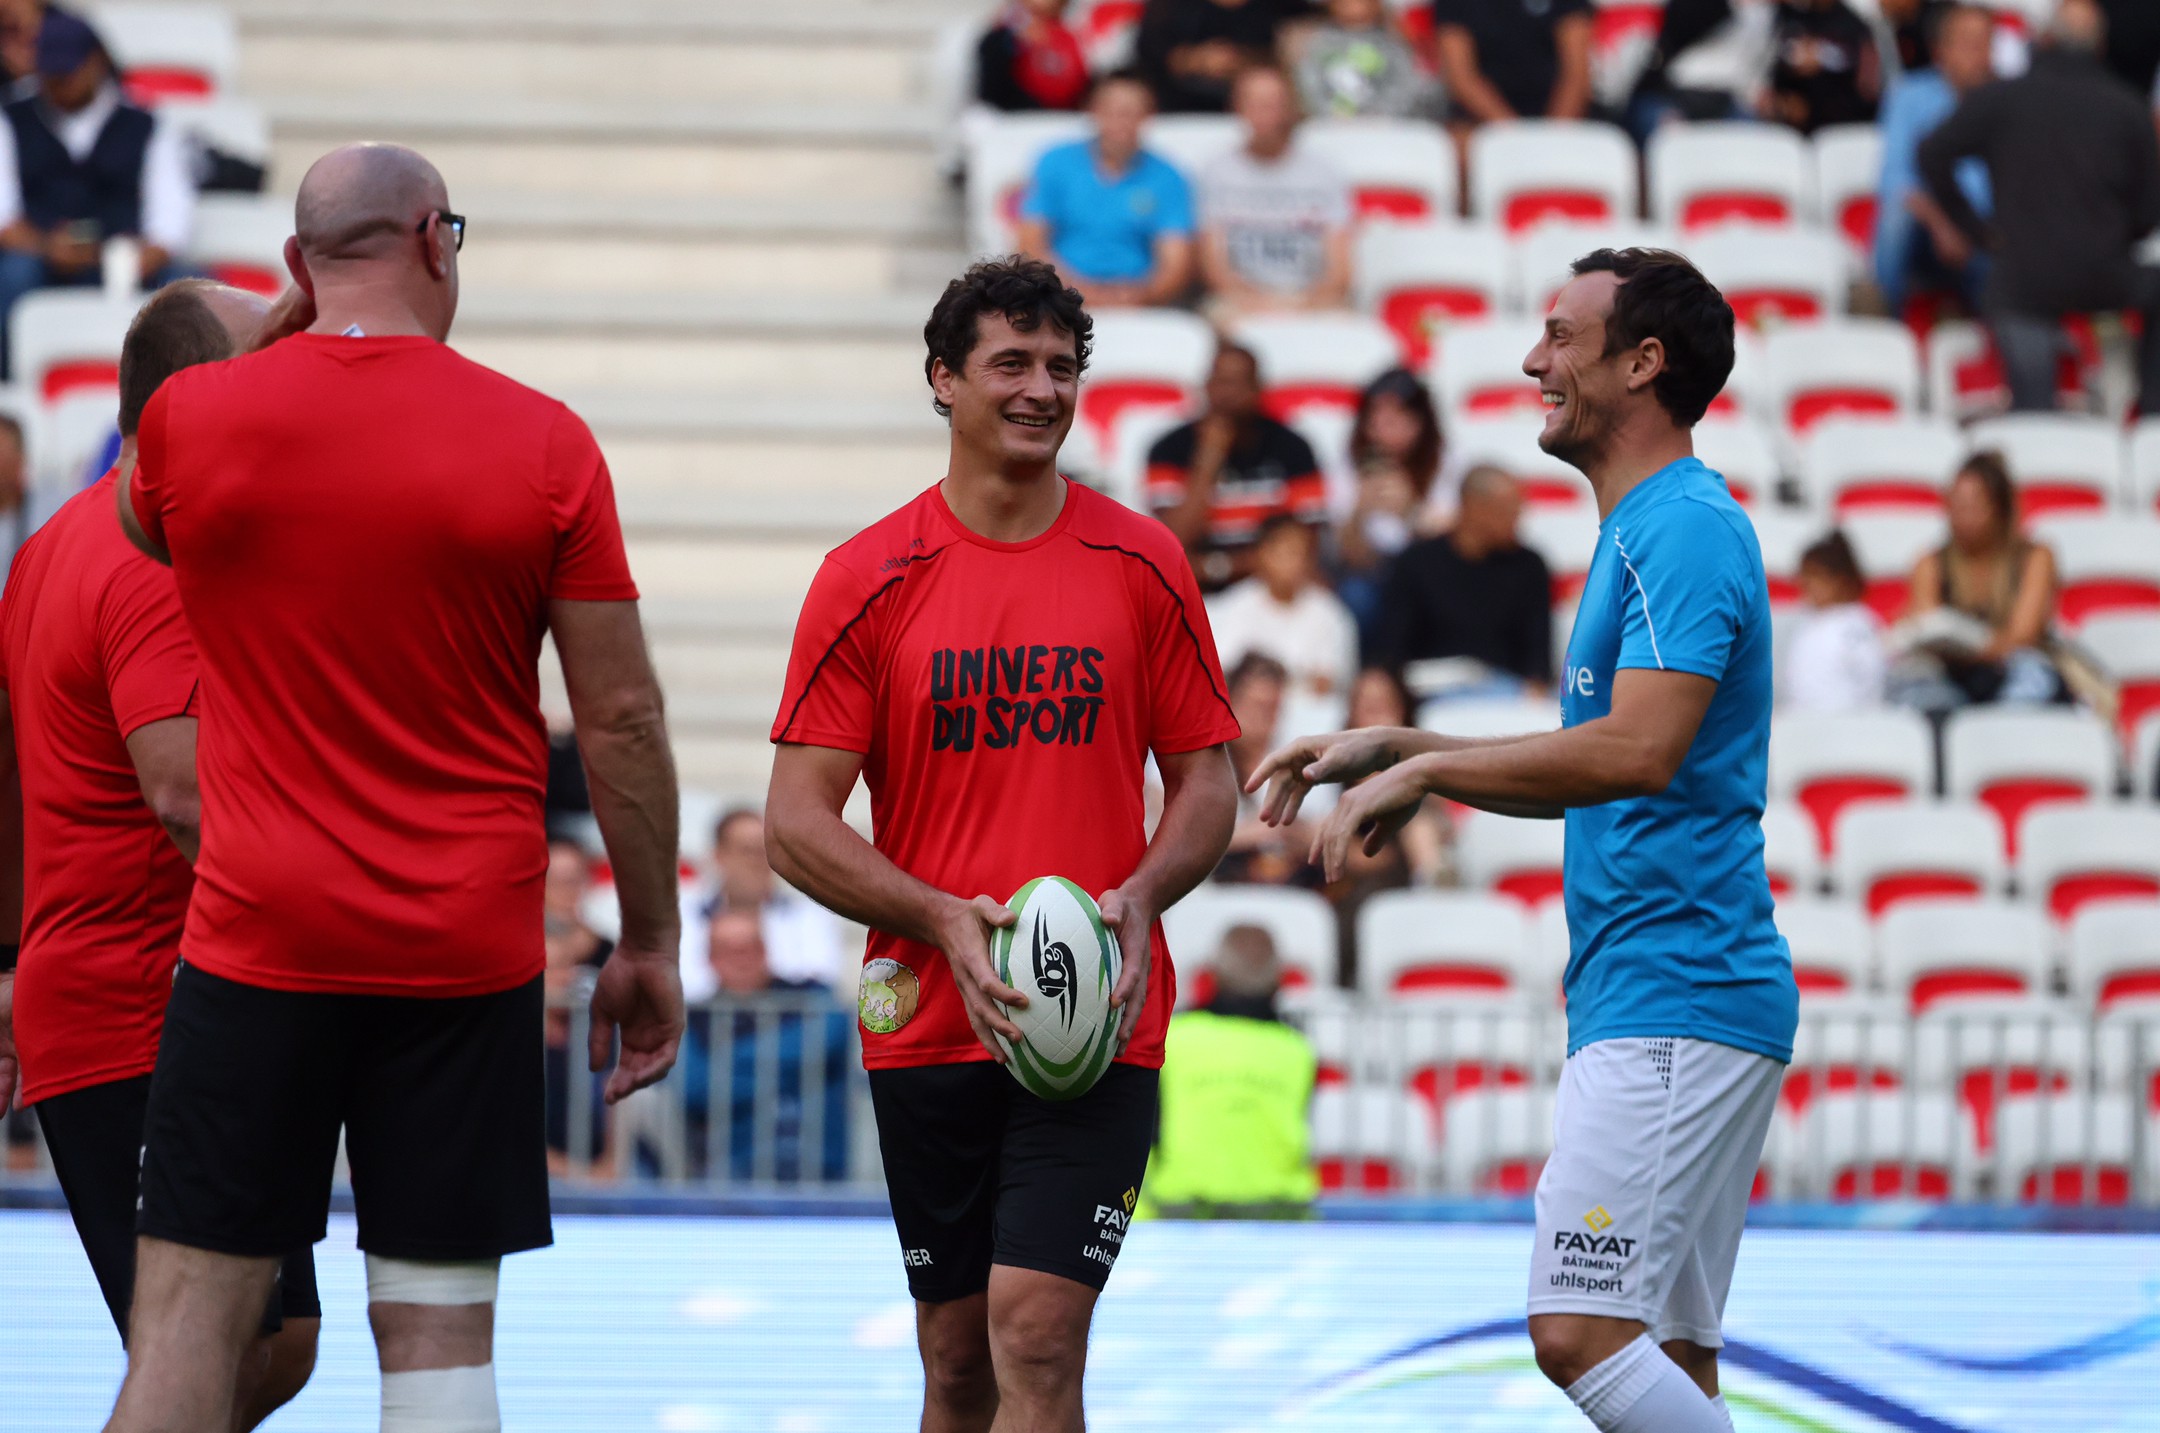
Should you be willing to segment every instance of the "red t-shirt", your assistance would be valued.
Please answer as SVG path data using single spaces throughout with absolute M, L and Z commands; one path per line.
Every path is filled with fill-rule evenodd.
M 542 971 L 543 802 L 546 748 L 537 670 L 550 599 L 635 600 L 607 470 L 588 428 L 568 409 L 425 338 L 300 335 L 243 358 L 184 370 L 160 388 L 143 415 L 132 498 L 144 530 L 167 549 L 204 669 L 199 766 L 205 837 L 181 953 L 223 978 L 275 989 L 447 997 L 512 988 Z
M 0 686 L 8 694 L 23 795 L 25 914 L 13 1018 L 28 1103 L 152 1070 L 192 883 L 189 865 L 146 804 L 125 739 L 146 724 L 195 713 L 198 665 L 170 572 L 130 546 L 116 519 L 114 477 L 110 474 L 66 503 L 16 555 L 0 603 Z
M 954 896 L 1008 898 L 1031 877 L 1065 875 L 1099 898 L 1128 879 L 1146 850 L 1143 795 L 1146 756 L 1200 750 L 1238 735 L 1206 616 L 1183 550 L 1164 526 L 1074 483 L 1049 531 L 1028 543 L 995 543 L 962 527 L 936 486 L 830 554 L 813 581 L 801 615 L 773 740 L 862 752 L 877 848 L 900 869 Z M 861 1004 L 865 1063 L 874 1069 L 988 1059 L 968 1024 L 943 955 L 934 948 L 877 930 L 870 937 Z M 1156 926 L 1147 1006 L 1124 1061 L 1159 1068 L 1176 982 L 1161 928 Z

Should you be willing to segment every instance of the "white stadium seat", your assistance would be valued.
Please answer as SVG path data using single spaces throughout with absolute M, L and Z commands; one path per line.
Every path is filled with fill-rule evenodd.
M 1427 371 L 1443 414 L 1485 417 L 1542 413 L 1544 406 L 1538 383 L 1523 372 L 1524 361 L 1543 336 L 1541 321 L 1522 317 L 1499 317 L 1454 324 L 1444 333 Z
M 2153 710 L 2139 717 L 2130 726 L 2129 756 L 2130 760 L 2130 784 L 2133 796 L 2141 800 L 2160 801 L 2160 710 Z
M 1423 703 L 1418 714 L 1418 723 L 1423 729 L 1457 737 L 1481 739 L 1542 733 L 1560 729 L 1562 718 L 1557 700 L 1525 697 L 1517 700 L 1441 699 Z
M 1782 469 L 1774 442 L 1761 425 L 1742 417 L 1707 417 L 1692 430 L 1696 457 L 1711 469 L 1724 477 L 1740 502 L 1754 510 L 1775 504 Z
M 1456 1195 L 1502 1195 L 1524 1198 L 1534 1192 L 1539 1173 L 1552 1148 L 1552 1096 L 1546 1089 L 1520 1088 L 1479 1089 L 1458 1096 L 1448 1104 L 1445 1130 L 1439 1151 L 1442 1189 Z
M 1580 471 L 1542 450 L 1536 442 L 1544 421 L 1539 413 L 1529 412 L 1513 417 L 1452 417 L 1446 421 L 1450 466 L 1466 468 L 1488 463 L 1512 474 L 1521 486 L 1528 505 L 1579 508 L 1595 513 L 1592 492 Z
M 1800 554 L 1824 534 L 1822 525 L 1812 514 L 1765 504 L 1752 510 L 1749 515 L 1755 528 L 1762 555 L 1774 616 L 1788 609 L 1799 600 L 1797 573 Z
M 1814 425 L 1800 444 L 1799 477 L 1809 506 L 1834 518 L 1856 510 L 1904 509 L 1940 513 L 1944 494 L 1967 446 L 1955 428 L 1940 419 L 1908 415 L 1871 418 L 1828 418 Z
M 2044 807 L 2028 816 L 2015 870 L 2021 895 L 2061 920 L 2070 920 L 2090 903 L 2125 900 L 2160 901 L 2160 810 L 2149 805 L 2110 804 Z
M 1664 125 L 1651 135 L 1644 152 L 1651 219 L 1692 234 L 1721 224 L 1782 225 L 1797 223 L 1809 208 L 1809 157 L 1806 145 L 1796 132 L 1782 126 L 1743 121 Z
M 2029 531 L 2052 550 L 2058 569 L 2056 618 L 2073 629 L 2097 614 L 2160 613 L 2160 517 L 2142 515 L 2068 513 L 2029 523 Z
M 1768 791 L 1772 798 L 1794 802 L 1809 814 L 1825 854 L 1831 852 L 1838 821 L 1855 803 L 1906 800 L 1930 795 L 1933 790 L 1934 756 L 1932 735 L 1924 718 L 1910 710 L 1888 708 L 1875 711 L 1844 713 L 1786 712 L 1773 719 L 1768 752 Z
M 118 359 L 129 326 L 142 298 L 114 301 L 93 288 L 37 289 L 18 300 L 8 319 L 15 384 L 44 402 L 53 402 L 77 390 L 105 391 L 118 388 Z
M 293 229 L 292 202 L 280 197 L 215 193 L 203 195 L 197 202 L 187 259 L 218 280 L 274 298 L 291 283 L 284 259 L 284 246 Z
M 2137 1130 L 2135 1106 L 2126 1095 L 2059 1090 L 2006 1098 L 1995 1114 L 1996 1152 L 1992 1167 L 1997 1196 L 2026 1202 L 2124 1204 L 2130 1201 Z
M 48 493 L 72 495 L 97 475 L 91 472 L 91 462 L 110 444 L 117 433 L 118 405 L 116 389 L 84 388 L 32 410 L 26 429 L 27 446 L 35 464 L 35 481 Z
M 87 16 L 111 51 L 131 99 L 152 105 L 168 97 L 202 97 L 230 89 L 238 69 L 239 39 L 236 18 L 225 5 L 177 3 L 125 3 L 121 0 L 104 0 L 91 6 Z
M 2119 682 L 2120 698 L 2119 719 L 2125 732 L 2135 732 L 2148 714 L 2160 712 L 2160 615 L 2136 614 L 2105 614 L 2089 618 L 2081 627 L 2078 639 L 2098 657 L 2102 665 Z
M 2002 411 L 2008 399 L 2001 368 L 1985 328 L 1969 320 L 1951 320 L 1936 324 L 1927 337 L 1928 406 L 1933 413 L 1947 420 L 1964 422 Z
M 1472 893 L 1408 890 L 1379 892 L 1360 908 L 1357 923 L 1358 984 L 1368 997 L 1512 995 L 1527 961 L 1528 927 L 1521 905 L 1505 898 Z
M 1188 420 L 1180 411 L 1162 407 L 1135 407 L 1123 413 L 1112 428 L 1111 439 L 1105 448 L 1098 439 L 1098 451 L 1105 464 L 1104 491 L 1138 511 L 1147 511 L 1146 482 L 1149 453 L 1162 438 Z
M 166 100 L 159 106 L 159 122 L 176 126 L 199 148 L 214 149 L 235 158 L 267 168 L 271 159 L 268 119 L 259 105 L 236 96 L 218 95 L 200 99 L 176 98 Z
M 2104 722 L 2086 710 L 2068 707 L 2028 708 L 1977 705 L 1951 714 L 1943 736 L 1944 791 L 1952 799 L 1978 801 L 1992 808 L 2004 827 L 2007 855 L 2016 856 L 2022 822 L 2050 803 L 2086 803 L 2113 797 L 2119 750 Z
M 2160 901 L 2108 901 L 2094 903 L 2078 911 L 2069 924 L 2067 971 L 2070 994 L 2094 1009 L 2108 1009 L 2124 1001 L 2144 1006 L 2160 1001 Z
M 1235 926 L 1249 924 L 1268 929 L 1285 969 L 1285 985 L 1327 988 L 1338 984 L 1337 926 L 1332 909 L 1317 893 L 1285 887 L 1211 882 L 1201 885 L 1163 915 L 1163 925 L 1174 958 L 1188 975 L 1180 990 L 1181 1003 L 1194 1003 L 1202 982 L 1193 977 L 1212 961 L 1226 931 Z
M 1770 802 L 1766 806 L 1761 823 L 1765 842 L 1764 860 L 1773 893 L 1783 900 L 1789 895 L 1808 896 L 1819 887 L 1823 875 L 1819 845 L 1812 822 L 1801 808 L 1790 802 Z
M 1923 556 L 1943 545 L 1947 533 L 1942 516 L 1910 510 L 1860 508 L 1848 512 L 1838 525 L 1850 542 L 1868 585 L 1867 601 L 1887 623 L 1899 619 L 1907 605 L 1912 571 Z
M 1795 978 L 1803 997 L 1860 994 L 1870 987 L 1872 938 L 1864 915 L 1851 902 L 1803 898 L 1780 899 L 1775 906 L 1775 922 L 1790 948 Z
M 1713 229 L 1688 243 L 1688 254 L 1705 276 L 1721 290 L 1740 324 L 1763 329 L 1797 321 L 1813 321 L 1845 313 L 1847 306 L 1847 258 L 1838 241 L 1825 231 L 1802 227 L 1763 228 L 1746 224 Z
M 1142 408 L 1180 412 L 1193 408 L 1212 362 L 1218 340 L 1207 323 L 1192 313 L 1172 309 L 1113 308 L 1094 315 L 1093 341 L 1087 370 L 1081 382 L 1079 416 L 1096 431 L 1099 441 L 1109 442 L 1125 414 Z
M 1763 337 L 1764 379 L 1771 416 L 1797 433 L 1803 433 L 1816 423 L 1837 414 L 1909 414 L 1918 411 L 1922 379 L 1919 351 L 1909 329 L 1888 319 L 1844 318 L 1774 329 Z
M 1359 217 L 1366 220 L 1420 221 L 1452 218 L 1459 212 L 1457 153 L 1444 131 L 1424 120 L 1314 118 L 1299 129 L 1297 145 L 1331 164 L 1350 185 Z
M 1314 405 L 1353 411 L 1365 387 L 1384 372 L 1402 364 L 1401 347 L 1394 334 L 1376 318 L 1358 313 L 1263 314 L 1242 320 L 1232 332 L 1236 341 L 1252 349 L 1259 361 L 1265 405 L 1273 416 L 1285 420 L 1301 409 Z
M 1513 243 L 1516 302 L 1524 311 L 1542 317 L 1549 309 L 1559 290 L 1570 280 L 1574 261 L 1600 248 L 1646 247 L 1672 249 L 1678 246 L 1678 237 L 1673 231 L 1634 220 L 1631 216 L 1600 223 L 1549 222 L 1518 235 Z
M 1786 1191 L 1843 1202 L 1899 1197 L 1942 1201 L 1954 1193 L 1959 1116 L 1955 1103 L 1946 1095 L 1893 1090 L 1831 1092 L 1811 1101 L 1792 1133 L 1794 1163 L 1810 1173 L 1805 1189 Z
M 1328 1085 L 1315 1090 L 1311 1113 L 1311 1150 L 1324 1190 L 1360 1192 L 1399 1191 L 1422 1183 L 1428 1174 L 1436 1144 L 1431 1111 L 1421 1099 L 1393 1085 Z
M 2046 988 L 2048 935 L 2044 918 L 2030 907 L 2005 901 L 1927 898 L 1905 901 L 1878 918 L 1875 929 L 1877 961 L 1886 994 L 1905 1001 L 1916 1014 L 1965 999 L 2040 995 Z
M 1873 124 L 1830 125 L 1816 132 L 1810 142 L 1815 220 L 1842 237 L 1856 258 L 1868 255 L 1873 248 L 1883 147 L 1880 130 Z
M 1019 208 L 1043 153 L 1056 146 L 1087 137 L 1087 119 L 1080 114 L 1060 113 L 1001 114 L 971 134 L 966 156 L 965 201 L 968 243 L 976 254 L 1006 254 L 1017 250 Z
M 1525 119 L 1484 124 L 1472 132 L 1468 159 L 1471 215 L 1517 234 L 1545 223 L 1626 221 L 1639 211 L 1636 152 L 1631 141 L 1619 127 L 1595 122 Z
M 2160 415 L 2142 418 L 2133 430 L 2127 448 L 2128 496 L 2133 507 L 2142 515 L 2160 515 Z
M 1859 902 L 1876 917 L 1901 904 L 1935 897 L 1978 898 L 1993 895 L 2003 886 L 2004 865 L 2000 827 L 1991 813 L 1974 803 L 1868 802 L 1855 806 L 1838 817 L 1832 861 L 1833 886 L 1841 896 Z
M 2120 427 L 2102 418 L 2065 414 L 2016 413 L 1974 424 L 1966 433 L 1972 451 L 1999 450 L 2016 484 L 2021 516 L 2026 519 L 2063 510 L 2106 510 L 2119 504 L 2126 486 L 2123 475 L 2124 458 Z
M 1467 886 L 1499 892 L 1533 908 L 1560 896 L 1564 838 L 1563 821 L 1519 819 L 1474 811 L 1460 823 L 1457 852 Z
M 1441 331 L 1457 323 L 1487 318 L 1499 312 L 1510 289 L 1510 251 L 1506 241 L 1494 227 L 1443 222 L 1411 223 L 1376 222 L 1366 225 L 1357 236 L 1353 268 L 1356 306 L 1380 319 L 1395 332 L 1413 363 L 1423 363 Z
M 1227 114 L 1169 114 L 1151 119 L 1144 133 L 1144 145 L 1197 184 L 1200 175 L 1214 160 L 1238 146 L 1243 138 L 1242 124 Z

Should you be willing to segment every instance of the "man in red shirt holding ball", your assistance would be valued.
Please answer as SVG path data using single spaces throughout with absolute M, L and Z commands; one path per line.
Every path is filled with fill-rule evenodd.
M 1156 918 L 1216 867 L 1232 833 L 1237 795 L 1224 744 L 1238 734 L 1197 586 L 1179 543 L 1161 524 L 1059 476 L 1055 458 L 1072 421 L 1092 326 L 1078 293 L 1037 260 L 983 262 L 949 285 L 926 326 L 926 375 L 953 434 L 945 479 L 827 556 L 805 600 L 777 722 L 767 838 L 774 867 L 802 891 L 872 928 L 859 1011 L 887 1181 L 918 1318 L 927 1433 L 970 1433 L 996 1426 L 1079 1433 L 1088 1324 L 1135 1204 L 1156 1122 L 1156 1078 L 1176 983 Z M 1043 1101 L 1006 1076 L 995 1037 L 1018 1038 L 1005 1010 L 1023 999 L 992 974 L 989 935 L 1014 919 L 1001 900 L 1038 875 L 1065 875 L 1094 896 L 1121 949 L 1119 1058 L 1089 1092 L 1070 1101 Z M 875 843 L 858 836 L 840 814 L 859 776 L 871 790 Z M 1144 779 L 1150 753 L 1163 776 L 1163 811 L 1151 841 L 1144 825 Z

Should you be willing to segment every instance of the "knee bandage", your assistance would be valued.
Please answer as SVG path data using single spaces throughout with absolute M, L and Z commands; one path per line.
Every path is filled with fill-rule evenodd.
M 386 1372 L 382 1375 L 381 1433 L 499 1433 L 501 1425 L 492 1363 L 473 1366 Z M 411 1261 L 370 1256 L 365 1257 L 370 1303 L 398 1303 L 441 1306 L 493 1304 L 498 1291 L 499 1260 L 464 1262 Z

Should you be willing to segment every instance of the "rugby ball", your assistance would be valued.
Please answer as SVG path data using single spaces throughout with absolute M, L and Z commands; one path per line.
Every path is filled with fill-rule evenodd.
M 1018 920 L 993 932 L 991 956 L 998 979 L 1027 996 L 1025 1008 L 1007 1008 L 1007 1017 L 1022 1033 L 1017 1043 L 996 1037 L 1007 1053 L 1007 1069 L 1026 1090 L 1046 1100 L 1071 1100 L 1089 1091 L 1112 1061 L 1121 1013 L 1110 1005 L 1121 967 L 1121 953 L 1093 898 L 1072 881 L 1054 875 L 1029 880 L 1006 904 Z

